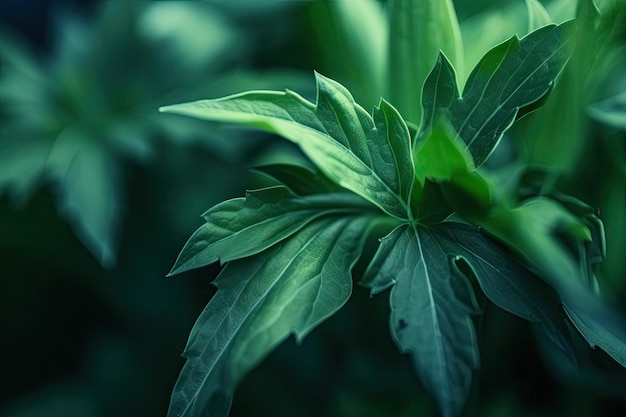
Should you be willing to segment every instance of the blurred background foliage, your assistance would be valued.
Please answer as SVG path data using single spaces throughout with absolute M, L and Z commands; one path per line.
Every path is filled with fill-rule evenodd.
M 260 183 L 245 167 L 299 155 L 294 148 L 267 135 L 156 113 L 160 105 L 221 96 L 250 89 L 292 89 L 312 98 L 314 69 L 345 84 L 367 109 L 387 93 L 381 60 L 386 59 L 385 2 L 360 0 L 336 1 L 233 0 L 169 2 L 129 0 L 89 1 L 1 0 L 0 5 L 0 261 L 4 267 L 0 281 L 0 417 L 61 416 L 158 416 L 166 413 L 171 390 L 184 361 L 180 355 L 193 322 L 215 290 L 208 284 L 218 271 L 217 266 L 170 279 L 164 278 L 185 241 L 201 223 L 200 214 L 211 206 Z M 601 13 L 581 36 L 578 52 L 542 112 L 529 115 L 502 142 L 489 167 L 502 176 L 519 165 L 532 166 L 534 184 L 548 194 L 558 188 L 597 207 L 606 226 L 607 260 L 598 270 L 600 285 L 615 305 L 623 308 L 626 301 L 626 23 L 623 1 L 597 1 Z M 370 299 L 365 290 L 357 287 L 349 304 L 298 346 L 290 339 L 244 381 L 235 398 L 232 416 L 431 416 L 434 408 L 417 383 L 408 357 L 397 354 L 387 330 L 388 307 L 384 297 Z M 599 351 L 588 354 L 581 348 L 582 375 L 565 380 L 537 345 L 531 326 L 491 306 L 481 324 L 482 367 L 466 412 L 467 416 L 623 416 L 626 412 L 626 374 Z M 524 0 L 454 1 L 465 43 L 464 74 L 489 47 L 515 33 L 523 35 L 532 27 Z M 576 0 L 556 0 L 543 4 L 554 21 L 562 21 L 576 15 Z

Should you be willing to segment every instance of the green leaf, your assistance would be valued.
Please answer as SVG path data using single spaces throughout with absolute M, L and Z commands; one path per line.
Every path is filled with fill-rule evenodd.
M 296 194 L 302 196 L 324 193 L 341 192 L 343 189 L 328 179 L 320 172 L 306 166 L 290 164 L 272 164 L 254 167 L 252 171 L 262 174 L 287 187 Z
M 223 263 L 259 253 L 285 239 L 316 219 L 333 214 L 342 214 L 346 215 L 371 210 L 373 206 L 351 193 L 331 193 L 299 197 L 283 186 L 277 186 L 248 192 L 245 198 L 237 198 L 220 203 L 209 210 L 203 216 L 207 222 L 195 231 L 184 247 L 175 263 L 170 275 L 208 265 L 219 260 Z
M 580 241 L 590 241 L 592 237 L 589 228 L 578 218 L 570 212 L 561 204 L 547 197 L 538 197 L 528 200 L 516 207 L 509 209 L 503 209 L 488 219 L 481 220 L 480 224 L 492 235 L 517 252 L 532 269 L 539 271 L 539 275 L 563 295 L 563 292 L 579 292 L 586 289 L 587 279 L 587 270 L 581 271 L 578 266 L 575 258 L 568 249 L 562 239 L 563 236 Z
M 531 108 L 548 93 L 570 57 L 572 50 L 572 22 L 567 22 L 557 26 L 551 25 L 538 29 L 520 40 L 515 36 L 490 50 L 475 67 L 468 79 L 462 95 L 458 91 L 454 70 L 445 56 L 441 55 L 424 85 L 422 101 L 424 110 L 424 118 L 421 128 L 421 135 L 431 127 L 437 112 L 446 111 L 451 124 L 472 154 L 477 167 L 485 162 L 505 132 L 520 113 Z
M 464 277 L 452 271 L 451 259 L 439 243 L 435 232 L 428 228 L 404 225 L 397 228 L 381 241 L 380 247 L 365 274 L 362 284 L 377 293 L 393 285 L 390 297 L 391 312 L 390 323 L 391 332 L 394 340 L 402 352 L 411 354 L 415 369 L 422 383 L 435 399 L 441 414 L 445 417 L 459 416 L 471 386 L 472 371 L 479 367 L 479 357 L 475 331 L 471 316 L 479 312 L 471 285 Z
M 381 3 L 375 0 L 361 0 L 357 1 L 311 1 L 310 12 L 312 23 L 316 67 L 322 68 L 324 73 L 332 74 L 333 78 L 347 86 L 359 103 L 368 108 L 375 105 L 384 94 L 388 57 L 388 22 Z
M 501 247 L 483 235 L 477 227 L 451 222 L 445 222 L 437 226 L 437 240 L 446 252 L 459 256 L 470 266 L 481 288 L 489 300 L 502 309 L 527 320 L 538 324 L 552 346 L 571 367 L 576 368 L 577 362 L 572 343 L 565 322 L 565 318 L 560 299 L 554 289 L 550 287 L 531 273 Z
M 594 269 L 595 265 L 606 260 L 606 243 L 604 226 L 603 222 L 599 219 L 597 209 L 573 197 L 566 195 L 559 194 L 553 197 L 572 213 L 579 218 L 581 222 L 589 231 L 589 239 L 570 239 L 570 245 L 578 249 L 579 267 L 582 272 L 586 272 L 589 287 L 595 292 L 599 294 L 599 287 Z
M 120 202 L 123 181 L 123 172 L 116 157 L 107 152 L 100 144 L 89 141 L 84 130 L 79 128 L 68 128 L 57 137 L 45 165 L 46 174 L 53 182 L 59 197 L 56 201 L 60 216 L 68 222 L 77 236 L 104 268 L 112 268 L 116 262 L 117 246 L 117 229 L 122 213 Z
M 499 205 L 498 196 L 494 188 L 484 175 L 476 171 L 459 173 L 454 176 L 451 181 L 441 183 L 440 185 L 442 194 L 447 202 L 456 212 L 467 220 L 476 221 L 490 215 L 493 210 Z
M 601 123 L 626 131 L 626 92 L 624 92 L 588 106 L 587 111 L 590 116 Z
M 527 12 L 524 2 L 518 1 L 502 2 L 495 7 L 488 8 L 471 16 L 466 16 L 461 22 L 461 27 L 463 39 L 472 41 L 464 43 L 464 73 L 469 74 L 474 67 L 486 53 L 488 51 L 495 46 L 507 40 L 514 34 L 521 36 L 527 34 L 528 24 L 527 19 L 522 18 Z
M 415 157 L 416 182 L 413 193 L 415 195 L 421 184 L 425 184 L 424 179 L 439 183 L 439 194 L 422 195 L 416 208 L 414 205 L 414 216 L 422 221 L 431 215 L 432 211 L 444 213 L 450 206 L 462 215 L 470 215 L 469 219 L 489 214 L 492 199 L 490 186 L 482 176 L 476 172 L 471 155 L 443 115 L 438 115 L 431 130 L 424 135 L 416 145 L 414 153 Z M 440 200 L 439 207 L 432 202 L 422 201 L 433 197 Z
M 528 11 L 528 27 L 529 33 L 539 28 L 553 23 L 552 19 L 546 10 L 540 2 L 536 0 L 526 0 L 526 3 Z
M 417 219 L 418 224 L 426 225 L 439 223 L 455 212 L 449 203 L 442 192 L 442 184 L 436 183 L 430 180 L 426 180 L 423 187 L 420 198 L 413 201 L 413 208 L 414 218 Z
M 463 142 L 457 137 L 456 133 L 444 116 L 441 115 L 436 118 L 430 131 L 422 136 L 421 140 L 416 144 L 414 152 L 415 158 L 415 175 L 422 182 L 426 178 L 436 181 L 449 181 L 457 174 L 462 173 L 466 173 L 475 169 L 473 160 L 471 155 L 465 147 Z
M 626 321 L 623 316 L 612 309 L 593 294 L 597 287 L 591 265 L 604 258 L 604 236 L 602 224 L 597 217 L 588 214 L 581 219 L 568 210 L 560 203 L 545 197 L 538 197 L 529 200 L 518 207 L 503 211 L 490 219 L 481 222 L 487 231 L 505 243 L 522 257 L 525 263 L 546 282 L 557 291 L 570 319 L 591 346 L 599 346 L 621 364 L 626 366 Z M 575 201 L 568 200 L 563 202 L 580 214 L 589 208 Z M 584 248 L 577 253 L 570 251 L 571 241 Z
M 413 165 L 410 149 L 410 140 L 408 128 L 396 110 L 384 100 L 374 109 L 372 117 L 354 101 L 348 90 L 336 82 L 316 73 L 318 94 L 316 106 L 290 90 L 284 93 L 266 91 L 250 92 L 213 100 L 206 100 L 164 107 L 160 110 L 214 121 L 233 122 L 255 127 L 278 134 L 299 145 L 302 150 L 323 173 L 334 182 L 372 202 L 390 215 L 400 218 L 408 218 L 408 203 L 413 180 Z
M 575 41 L 577 46 L 567 67 L 541 112 L 537 112 L 522 120 L 515 135 L 522 139 L 529 163 L 549 167 L 556 172 L 568 172 L 574 169 L 584 149 L 589 122 L 583 113 L 590 90 L 586 75 L 591 68 L 599 64 L 602 60 L 598 54 L 603 48 L 594 44 L 599 36 L 595 32 L 596 10 L 591 1 L 586 0 L 576 2 L 578 6 Z
M 191 333 L 184 354 L 187 360 L 174 389 L 168 417 L 227 416 L 234 389 L 241 379 L 274 348 L 293 332 L 298 343 L 317 325 L 340 308 L 350 296 L 352 284 L 350 270 L 359 257 L 371 218 L 347 216 L 326 218 L 311 222 L 290 238 L 259 254 L 229 263 L 215 281 L 218 291 L 200 316 Z
M 41 138 L 32 136 L 23 136 L 11 143 L 0 143 L 0 196 L 6 192 L 13 201 L 18 204 L 25 204 L 32 194 L 43 177 L 47 159 L 49 155 L 50 147 L 49 143 Z
M 422 111 L 420 96 L 424 82 L 431 70 L 441 50 L 449 57 L 456 68 L 463 68 L 463 49 L 460 31 L 452 0 L 395 0 L 391 2 L 390 19 L 389 50 L 389 99 L 407 120 L 419 125 L 422 117 Z
M 568 304 L 565 305 L 565 310 L 573 323 L 591 347 L 600 347 L 622 366 L 626 368 L 626 332 L 624 326 L 626 322 L 623 317 L 605 306 L 600 306 L 599 302 L 592 307 L 587 304 L 587 308 L 582 308 Z
M 206 124 L 187 124 L 184 129 L 168 129 L 167 117 L 153 117 L 154 109 L 164 102 L 184 101 L 219 83 L 219 71 L 227 61 L 241 54 L 240 37 L 213 6 L 202 2 L 172 2 L 155 4 L 133 0 L 103 2 L 90 20 L 62 13 L 54 30 L 57 43 L 52 55 L 43 57 L 7 29 L 0 27 L 0 96 L 2 125 L 0 129 L 0 193 L 8 193 L 14 202 L 26 203 L 33 191 L 42 183 L 51 187 L 61 216 L 69 223 L 77 236 L 104 267 L 113 266 L 117 251 L 116 240 L 119 233 L 125 196 L 122 192 L 124 161 L 131 159 L 144 163 L 152 153 L 154 138 L 161 138 L 179 143 L 181 136 L 200 138 L 207 134 Z M 194 20 L 189 25 L 179 25 L 176 16 Z M 198 26 L 207 27 L 199 35 Z M 191 45 L 190 40 L 201 44 Z

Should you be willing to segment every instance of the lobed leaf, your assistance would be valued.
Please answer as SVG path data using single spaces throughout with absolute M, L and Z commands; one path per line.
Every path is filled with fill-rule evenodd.
M 377 293 L 393 285 L 390 297 L 391 313 L 390 322 L 391 334 L 402 353 L 410 353 L 417 373 L 424 386 L 436 400 L 440 413 L 445 417 L 459 416 L 471 387 L 472 371 L 479 367 L 479 355 L 475 331 L 471 316 L 480 312 L 472 289 L 465 277 L 453 273 L 448 253 L 440 246 L 435 232 L 427 228 L 408 225 L 401 225 L 381 241 L 380 247 L 365 274 L 362 284 Z
M 594 216 L 581 219 L 574 215 L 557 202 L 544 198 L 535 198 L 513 209 L 505 211 L 483 223 L 485 229 L 519 253 L 526 263 L 544 280 L 557 291 L 567 313 L 571 321 L 592 347 L 599 346 L 622 365 L 626 367 L 626 321 L 622 315 L 615 311 L 595 295 L 596 284 L 591 265 L 604 257 L 604 236 L 602 223 Z M 584 248 L 580 254 L 571 253 L 563 240 L 568 239 L 581 243 Z M 571 207 L 577 204 L 570 201 L 567 205 Z
M 575 38 L 576 48 L 558 84 L 546 102 L 542 111 L 534 113 L 521 122 L 515 134 L 522 140 L 529 164 L 549 167 L 555 177 L 560 174 L 571 173 L 576 169 L 587 144 L 590 121 L 584 114 L 585 108 L 592 98 L 597 95 L 600 82 L 605 82 L 615 67 L 615 62 L 611 57 L 616 51 L 607 29 L 614 26 L 608 21 L 601 23 L 600 13 L 592 0 L 581 0 L 570 4 L 572 11 L 576 16 L 576 29 Z
M 351 269 L 359 256 L 372 218 L 367 216 L 343 216 L 319 219 L 306 225 L 296 234 L 262 253 L 229 263 L 215 281 L 218 291 L 202 313 L 194 326 L 183 355 L 188 359 L 173 390 L 168 417 L 227 416 L 235 386 L 248 372 L 292 332 L 299 342 L 318 324 L 331 315 L 345 303 L 351 292 Z
M 195 231 L 184 247 L 175 263 L 170 275 L 207 265 L 219 260 L 223 263 L 259 253 L 292 235 L 309 223 L 321 217 L 333 214 L 351 214 L 371 210 L 371 205 L 358 197 L 350 193 L 330 193 L 300 197 L 294 194 L 287 187 L 278 186 L 247 192 L 246 198 L 236 198 L 221 203 L 208 210 L 203 216 L 207 222 Z
M 205 100 L 165 107 L 160 110 L 216 121 L 233 122 L 255 127 L 278 134 L 300 146 L 303 151 L 326 176 L 336 183 L 368 200 L 390 215 L 400 218 L 408 217 L 408 204 L 413 178 L 413 165 L 410 149 L 410 138 L 408 128 L 396 110 L 388 103 L 382 100 L 371 116 L 355 102 L 348 90 L 338 83 L 316 73 L 318 95 L 316 106 L 290 90 L 284 93 L 266 91 L 250 92 L 213 100 Z
M 454 70 L 445 56 L 441 54 L 435 66 L 425 82 L 422 97 L 424 116 L 421 128 L 422 134 L 430 128 L 437 112 L 445 111 L 453 127 L 472 154 L 476 166 L 482 165 L 492 152 L 504 133 L 521 113 L 535 109 L 537 103 L 549 92 L 571 55 L 573 39 L 573 22 L 567 22 L 560 25 L 551 25 L 545 26 L 531 33 L 520 40 L 515 36 L 490 50 L 479 62 L 472 71 L 467 81 L 462 95 L 459 93 Z
M 477 227 L 455 222 L 445 222 L 437 226 L 437 241 L 449 253 L 461 257 L 470 267 L 480 287 L 490 301 L 502 309 L 527 320 L 538 324 L 553 348 L 573 368 L 577 368 L 577 362 L 571 339 L 569 335 L 561 301 L 556 291 L 532 274 L 502 248 L 482 234 Z

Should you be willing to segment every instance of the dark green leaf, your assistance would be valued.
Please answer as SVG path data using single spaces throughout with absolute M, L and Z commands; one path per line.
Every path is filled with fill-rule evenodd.
M 194 117 L 218 121 L 233 122 L 256 127 L 280 135 L 297 144 L 319 169 L 331 180 L 361 196 L 395 217 L 404 218 L 408 216 L 408 204 L 413 178 L 413 165 L 410 149 L 410 139 L 407 126 L 394 108 L 383 100 L 374 110 L 372 117 L 354 101 L 348 90 L 336 82 L 316 73 L 318 90 L 317 105 L 312 104 L 293 92 L 250 92 L 213 100 L 205 100 L 165 107 L 161 111 L 178 113 Z
M 545 198 L 536 198 L 514 209 L 506 211 L 488 221 L 483 223 L 488 231 L 515 249 L 537 274 L 557 291 L 572 322 L 592 347 L 598 345 L 621 364 L 626 366 L 626 321 L 622 315 L 614 311 L 593 293 L 595 281 L 590 265 L 603 257 L 603 242 L 592 243 L 591 239 L 603 239 L 602 226 L 594 215 L 588 225 L 556 202 Z M 562 239 L 578 241 L 586 247 L 581 253 L 571 253 Z
M 328 179 L 320 172 L 304 166 L 291 164 L 273 164 L 255 167 L 254 166 L 253 171 L 258 172 L 267 176 L 290 189 L 296 194 L 302 196 L 323 193 L 341 192 L 343 189 Z
M 600 347 L 622 366 L 626 368 L 626 332 L 625 321 L 623 316 L 598 303 L 595 305 L 587 305 L 585 309 L 569 304 L 565 304 L 565 309 L 570 319 L 591 347 Z
M 50 145 L 46 141 L 36 137 L 25 137 L 23 136 L 13 143 L 0 143 L 0 195 L 7 193 L 12 200 L 18 204 L 24 204 L 30 197 L 43 177 L 44 172 L 50 149 Z
M 77 128 L 67 128 L 56 140 L 51 150 L 45 165 L 46 173 L 52 180 L 60 197 L 57 201 L 59 213 L 72 227 L 76 235 L 106 269 L 112 267 L 116 261 L 116 232 L 121 216 L 120 194 L 122 181 L 121 172 L 117 159 L 98 144 L 89 141 L 84 130 Z
M 380 247 L 366 273 L 362 283 L 376 293 L 393 285 L 390 297 L 391 312 L 390 325 L 392 335 L 400 350 L 405 353 L 410 353 L 417 373 L 425 388 L 434 396 L 441 414 L 446 417 L 459 416 L 471 386 L 472 371 L 479 367 L 479 356 L 474 325 L 470 316 L 479 312 L 470 283 L 462 276 L 453 272 L 451 268 L 451 260 L 446 250 L 441 247 L 435 232 L 427 228 L 404 225 L 397 228 L 382 240 Z
M 549 167 L 553 173 L 570 172 L 575 169 L 585 148 L 589 126 L 589 120 L 584 114 L 585 107 L 588 103 L 593 89 L 593 85 L 606 78 L 606 73 L 599 71 L 602 67 L 613 66 L 607 63 L 606 45 L 611 43 L 596 30 L 598 13 L 591 0 L 574 1 L 571 7 L 577 6 L 575 25 L 576 29 L 574 40 L 577 45 L 568 65 L 541 111 L 532 114 L 521 122 L 515 133 L 521 139 L 530 164 Z
M 572 39 L 573 25 L 571 21 L 557 26 L 551 25 L 538 29 L 520 40 L 515 36 L 490 50 L 478 63 L 468 78 L 462 96 L 459 93 L 453 68 L 444 56 L 440 55 L 435 67 L 425 82 L 423 93 L 424 120 L 421 128 L 423 132 L 429 129 L 434 120 L 435 114 L 443 110 L 447 112 L 451 124 L 473 155 L 476 166 L 480 166 L 489 156 L 505 132 L 511 125 L 521 110 L 534 104 L 548 93 L 570 57 L 572 50 Z
M 191 237 L 179 255 L 170 275 L 207 265 L 219 260 L 223 263 L 259 253 L 293 234 L 310 222 L 320 217 L 332 214 L 347 214 L 366 211 L 373 208 L 369 203 L 350 193 L 331 193 L 299 197 L 283 186 L 277 186 L 254 191 L 249 191 L 245 198 L 237 198 L 220 203 L 209 210 L 203 216 L 206 221 Z
M 305 226 L 297 234 L 260 254 L 229 263 L 214 283 L 219 290 L 201 315 L 192 330 L 184 355 L 187 359 L 173 393 L 168 416 L 172 417 L 227 416 L 234 389 L 246 373 L 293 332 L 298 343 L 317 325 L 341 307 L 350 296 L 352 284 L 350 271 L 359 256 L 371 219 L 367 217 L 345 217 L 319 219 Z
M 565 322 L 565 317 L 560 300 L 555 290 L 533 275 L 501 247 L 486 237 L 475 227 L 459 223 L 446 222 L 437 226 L 437 240 L 446 252 L 462 257 L 471 268 L 481 288 L 489 300 L 499 307 L 526 320 L 539 324 L 547 339 L 572 368 L 578 365 Z
M 413 209 L 415 218 L 417 219 L 419 224 L 425 225 L 439 223 L 455 212 L 441 191 L 442 185 L 426 179 L 421 196 L 417 201 Z

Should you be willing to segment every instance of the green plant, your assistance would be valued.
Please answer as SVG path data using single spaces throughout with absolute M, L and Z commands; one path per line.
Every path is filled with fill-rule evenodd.
M 7 194 L 16 204 L 25 204 L 42 183 L 52 189 L 60 216 L 68 222 L 84 245 L 105 268 L 113 267 L 117 258 L 117 244 L 124 217 L 130 173 L 135 165 L 150 165 L 163 142 L 184 146 L 203 144 L 222 160 L 236 160 L 240 153 L 233 141 L 217 135 L 212 141 L 203 140 L 208 134 L 205 123 L 191 124 L 176 117 L 163 117 L 154 110 L 163 103 L 190 100 L 212 94 L 228 94 L 255 83 L 267 86 L 301 85 L 302 78 L 293 72 L 279 71 L 254 72 L 241 66 L 251 53 L 247 34 L 233 23 L 234 18 L 221 11 L 211 2 L 142 2 L 135 0 L 115 0 L 100 3 L 92 19 L 66 12 L 55 23 L 55 42 L 49 57 L 45 57 L 0 25 L 0 118 L 0 196 Z
M 237 383 L 292 332 L 298 342 L 347 302 L 352 290 L 352 273 L 367 243 L 380 241 L 359 282 L 374 295 L 390 288 L 390 332 L 400 351 L 411 355 L 417 375 L 444 417 L 460 415 L 469 392 L 473 372 L 480 364 L 474 319 L 488 302 L 537 324 L 552 354 L 571 373 L 578 364 L 568 327 L 575 327 L 591 346 L 599 346 L 624 367 L 626 339 L 621 316 L 595 297 L 598 287 L 592 266 L 604 258 L 603 225 L 592 208 L 576 199 L 556 192 L 540 193 L 533 184 L 532 171 L 517 165 L 505 176 L 484 166 L 505 133 L 519 119 L 541 107 L 571 57 L 583 20 L 543 25 L 521 39 L 515 36 L 487 51 L 469 74 L 461 94 L 454 67 L 443 52 L 438 53 L 429 72 L 417 68 L 408 44 L 391 36 L 390 83 L 390 96 L 398 100 L 400 111 L 382 98 L 370 114 L 357 104 L 346 87 L 317 73 L 317 101 L 312 103 L 293 92 L 254 91 L 216 99 L 169 106 L 161 110 L 209 120 L 242 124 L 274 133 L 298 145 L 311 163 L 261 166 L 255 169 L 273 180 L 275 185 L 248 192 L 246 196 L 218 204 L 203 215 L 206 221 L 185 244 L 171 275 L 219 261 L 226 266 L 215 281 L 218 291 L 193 327 L 184 355 L 187 359 L 172 396 L 169 416 L 227 415 Z M 451 2 L 429 1 L 418 19 L 430 20 L 435 14 L 450 26 L 441 39 L 421 40 L 428 55 L 438 50 L 440 43 L 459 57 L 460 38 Z M 418 2 L 398 1 L 391 10 L 419 9 Z M 546 18 L 540 5 L 531 2 L 534 19 Z M 396 12 L 396 19 L 409 19 L 409 13 Z

